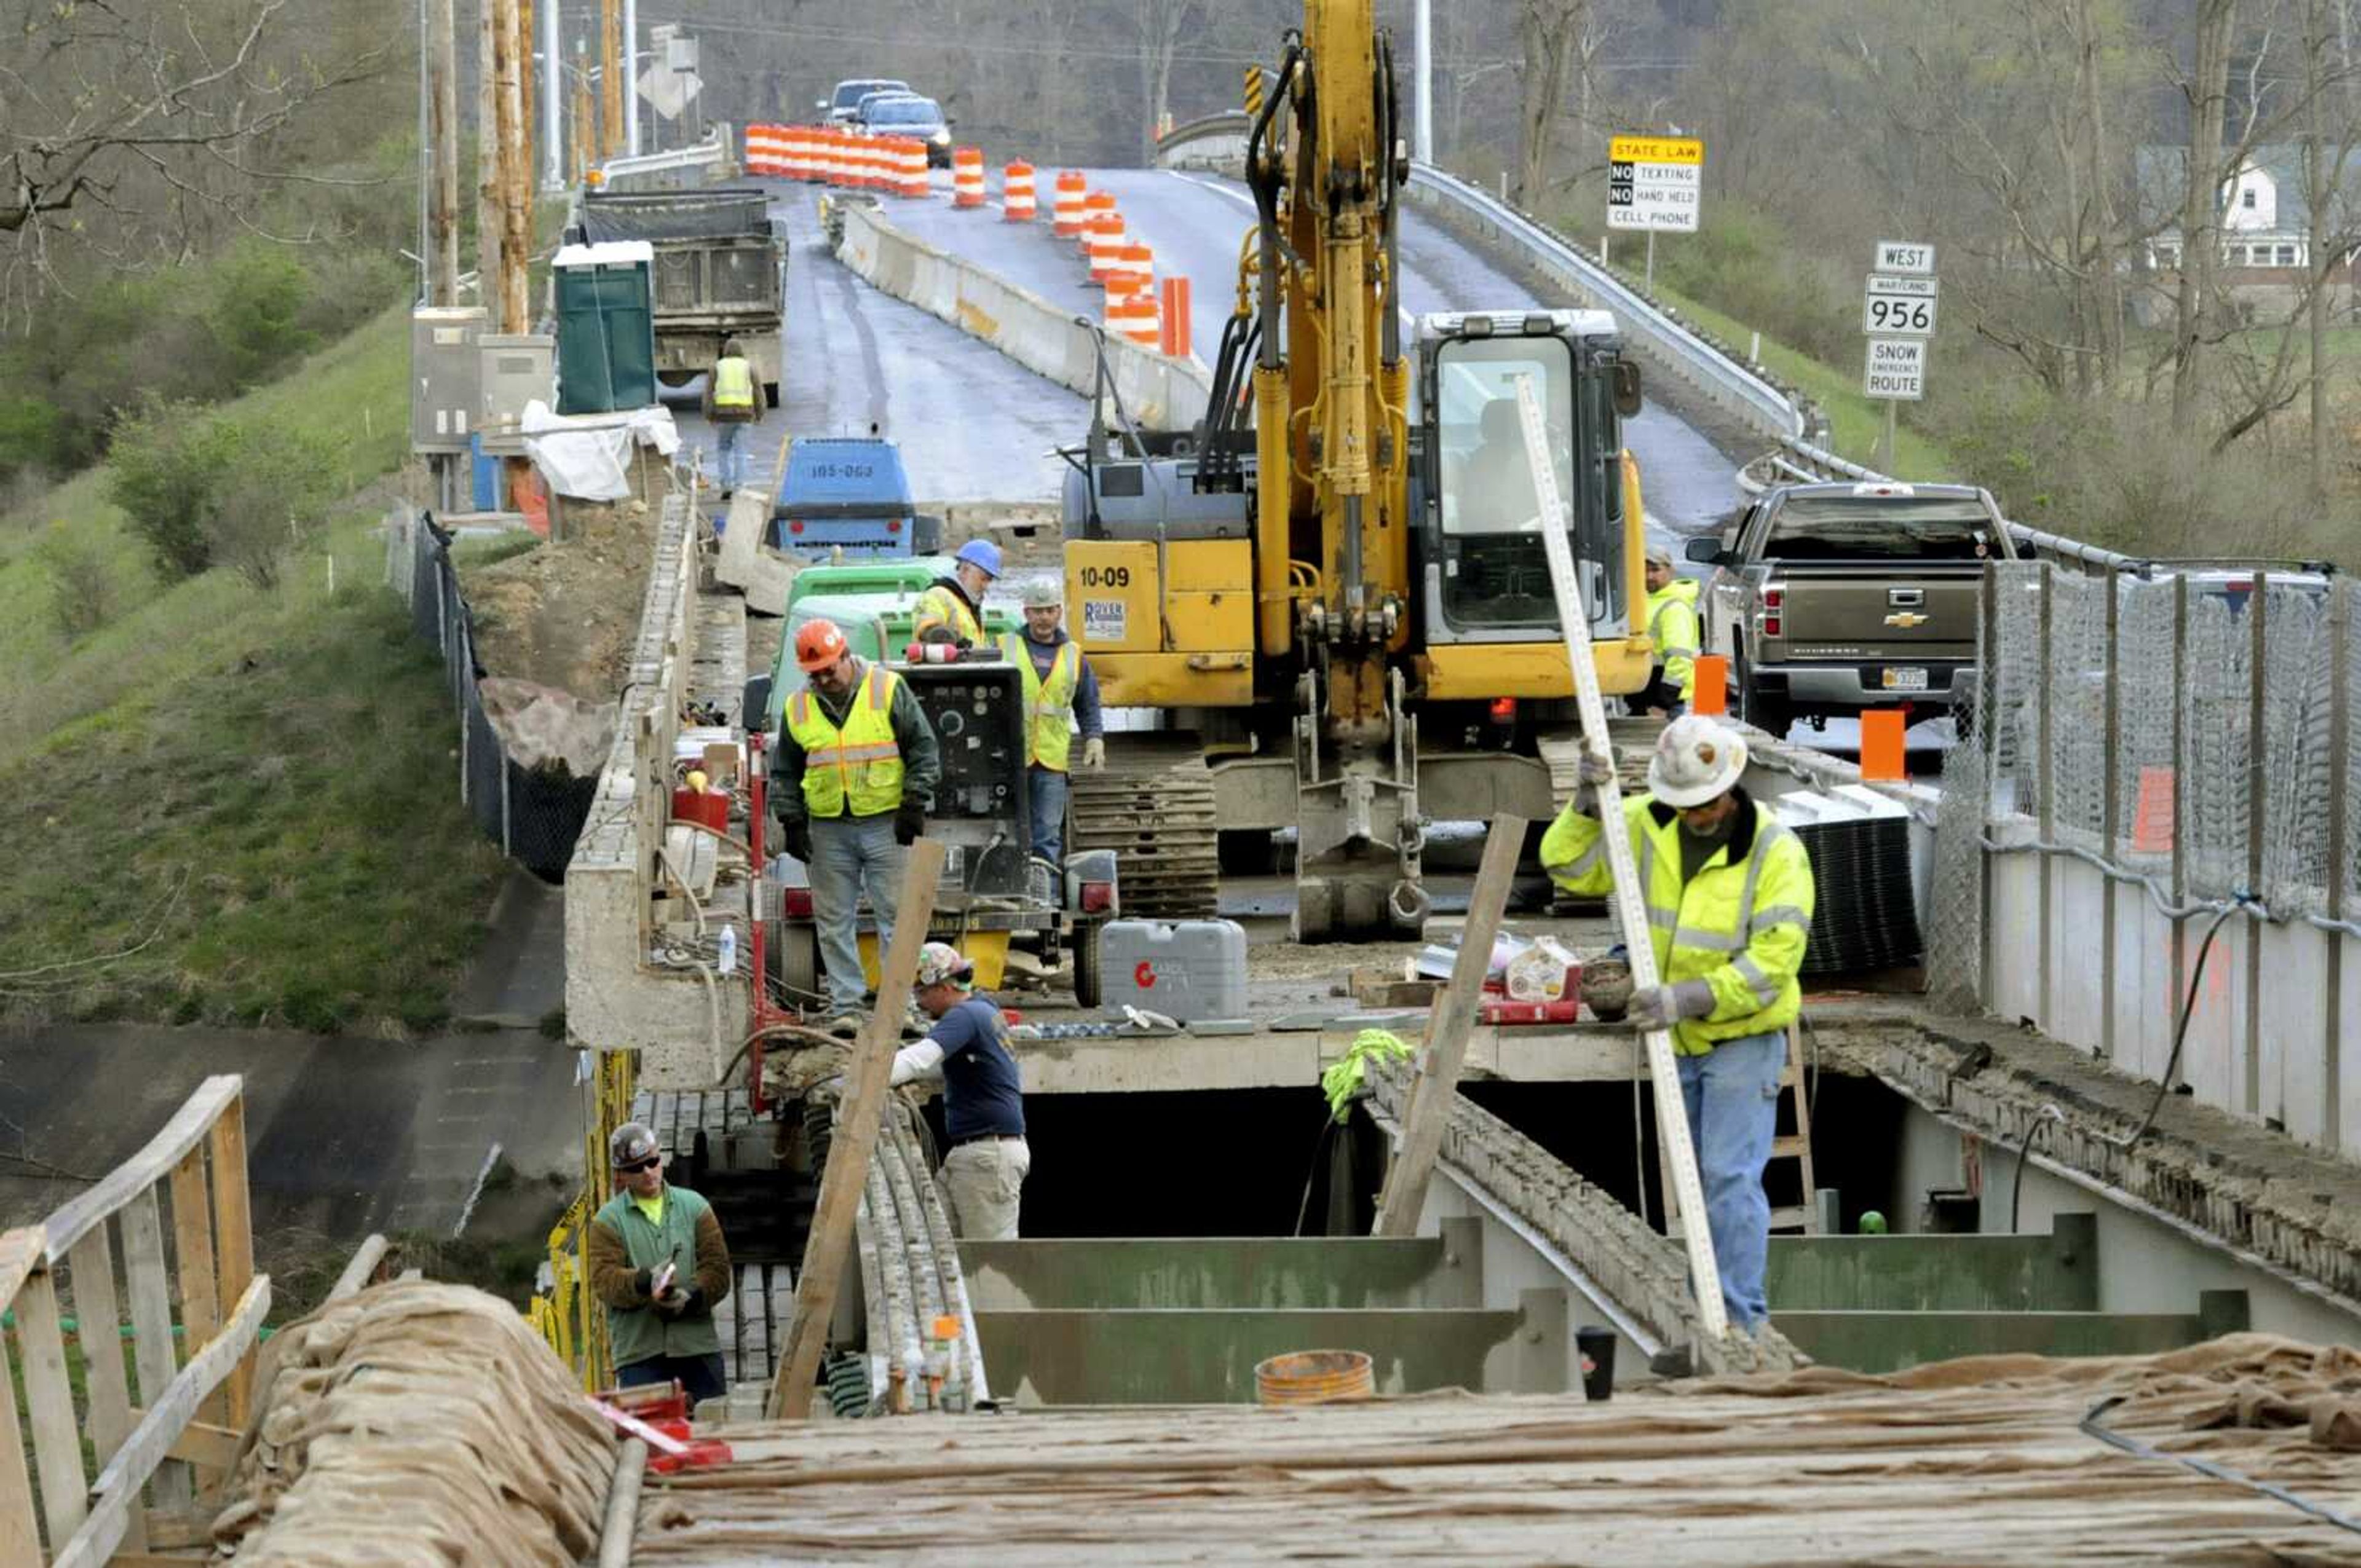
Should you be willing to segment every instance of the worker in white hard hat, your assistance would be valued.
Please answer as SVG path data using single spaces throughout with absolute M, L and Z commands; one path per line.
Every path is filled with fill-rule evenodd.
M 939 1179 L 958 1236 L 974 1240 L 1017 1240 L 1021 1190 L 1029 1168 L 1019 1069 L 1008 1047 L 1004 1015 L 994 999 L 974 990 L 972 961 L 947 943 L 928 942 L 920 952 L 914 990 L 917 1005 L 931 1021 L 926 1037 L 899 1048 L 890 1080 L 899 1085 L 939 1069 L 944 1083 L 947 1146 Z
M 1803 842 L 1741 786 L 1748 751 L 1735 729 L 1693 714 L 1674 719 L 1662 733 L 1648 769 L 1648 791 L 1623 802 L 1623 817 L 1634 850 L 1660 983 L 1634 993 L 1628 1017 L 1639 1028 L 1670 1030 L 1706 1199 L 1707 1217 L 1730 1319 L 1752 1332 L 1768 1316 L 1763 1286 L 1770 1210 L 1761 1179 L 1773 1144 L 1777 1087 L 1787 1058 L 1786 1030 L 1800 1014 L 1799 974 L 1817 897 L 1813 874 Z M 1540 860 L 1557 885 L 1570 893 L 1595 896 L 1610 891 L 1611 876 L 1598 806 L 1598 790 L 1612 774 L 1609 756 L 1585 743 L 1576 794 L 1543 839 Z
M 1695 661 L 1702 647 L 1697 606 L 1700 585 L 1697 579 L 1678 576 L 1669 546 L 1653 541 L 1645 548 L 1644 576 L 1647 592 L 1645 621 L 1653 644 L 1651 683 L 1632 701 L 1640 710 L 1675 718 L 1689 710 L 1695 693 Z
M 715 1303 L 727 1298 L 733 1278 L 723 1233 L 708 1202 L 697 1192 L 666 1182 L 660 1143 L 648 1125 L 631 1121 L 617 1128 L 609 1140 L 616 1195 L 597 1212 L 587 1231 L 585 1252 L 588 1284 L 606 1307 L 609 1337 L 620 1387 L 679 1380 L 691 1403 L 726 1395 L 726 1372 L 713 1316 Z
M 1005 656 L 1023 673 L 1027 722 L 1027 751 L 1031 849 L 1033 856 L 1062 865 L 1062 849 L 1073 731 L 1078 726 L 1082 739 L 1081 763 L 1087 768 L 1103 768 L 1104 756 L 1104 726 L 1098 685 L 1087 657 L 1061 626 L 1063 592 L 1060 578 L 1050 575 L 1027 581 L 1023 595 L 1025 632 L 1004 632 L 1000 642 Z

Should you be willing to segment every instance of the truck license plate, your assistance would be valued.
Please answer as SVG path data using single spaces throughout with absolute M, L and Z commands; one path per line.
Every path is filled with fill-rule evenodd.
M 1883 685 L 1884 689 L 1894 691 L 1924 691 L 1927 689 L 1927 671 L 1922 667 L 1889 667 L 1883 668 Z

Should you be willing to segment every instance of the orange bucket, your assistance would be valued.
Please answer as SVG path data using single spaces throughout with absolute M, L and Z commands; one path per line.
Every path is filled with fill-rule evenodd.
M 1257 1402 L 1266 1406 L 1300 1406 L 1367 1399 L 1375 1396 L 1372 1357 L 1359 1351 L 1323 1350 L 1284 1354 L 1258 1363 L 1256 1368 Z

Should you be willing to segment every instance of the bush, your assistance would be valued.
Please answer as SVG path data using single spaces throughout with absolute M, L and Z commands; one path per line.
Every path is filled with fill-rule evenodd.
M 183 401 L 153 405 L 119 425 L 111 455 L 109 494 L 153 552 L 159 570 L 169 580 L 191 576 L 215 565 L 229 565 L 259 588 L 272 587 L 286 552 L 318 534 L 343 456 L 335 441 L 276 426 L 248 425 Z
M 112 620 L 121 605 L 114 565 L 103 543 L 86 529 L 60 522 L 52 524 L 37 550 L 49 579 L 51 620 L 62 636 L 71 643 L 100 629 Z
M 228 380 L 224 392 L 244 390 L 317 345 L 318 337 L 301 323 L 312 288 L 303 268 L 285 251 L 254 239 L 235 246 L 213 264 L 205 322 L 217 350 L 219 366 Z
M 342 455 L 338 444 L 327 438 L 275 426 L 248 426 L 224 420 L 234 456 L 223 477 L 210 528 L 214 556 L 258 588 L 274 587 L 286 555 L 319 537 L 338 483 Z

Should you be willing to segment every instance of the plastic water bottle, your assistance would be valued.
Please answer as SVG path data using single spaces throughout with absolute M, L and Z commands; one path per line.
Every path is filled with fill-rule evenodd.
M 718 968 L 720 974 L 727 975 L 733 973 L 736 960 L 736 936 L 734 927 L 724 925 L 719 930 Z

